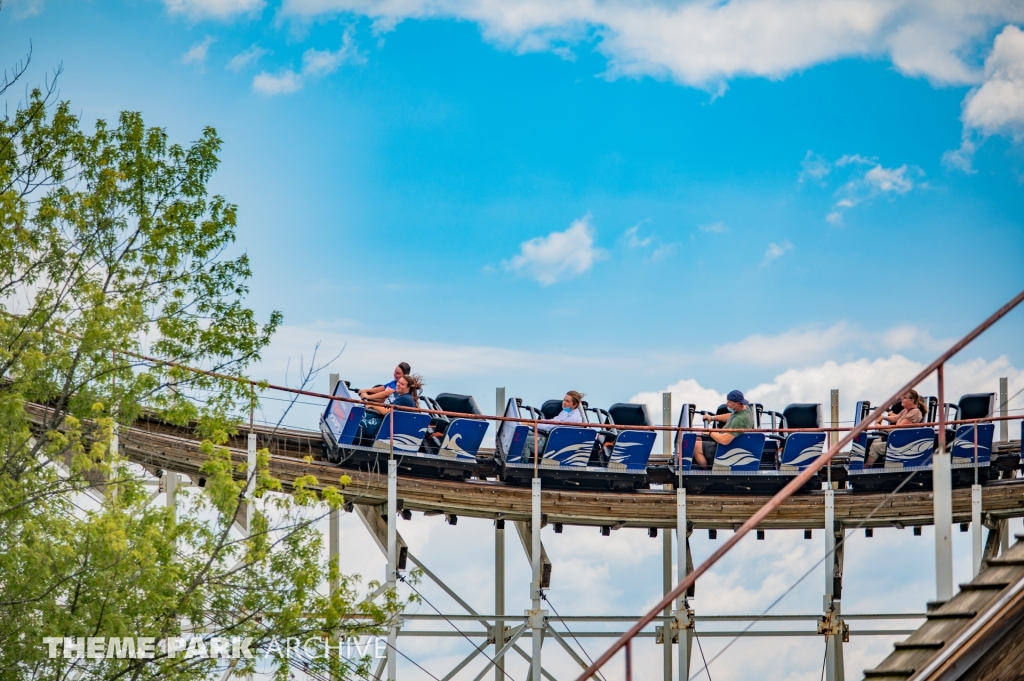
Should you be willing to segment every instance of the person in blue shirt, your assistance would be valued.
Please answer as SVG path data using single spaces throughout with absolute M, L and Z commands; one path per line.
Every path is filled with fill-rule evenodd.
M 399 377 L 396 381 L 396 389 L 388 394 L 380 406 L 374 405 L 368 406 L 357 431 L 357 439 L 361 444 L 368 445 L 375 439 L 381 427 L 384 417 L 390 410 L 390 406 L 419 408 L 418 398 L 423 386 L 422 378 L 412 374 Z
M 403 376 L 411 374 L 411 368 L 409 364 L 405 362 L 400 362 L 396 367 L 393 373 L 393 380 L 385 384 L 365 389 L 361 389 L 357 392 L 362 400 L 377 402 L 384 402 L 388 396 L 396 391 L 397 381 Z

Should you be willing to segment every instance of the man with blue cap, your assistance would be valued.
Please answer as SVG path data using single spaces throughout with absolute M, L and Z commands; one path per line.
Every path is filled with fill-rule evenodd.
M 733 390 L 728 393 L 726 404 L 729 414 L 713 415 L 707 414 L 703 416 L 705 422 L 718 423 L 725 421 L 724 428 L 715 430 L 697 439 L 694 452 L 694 463 L 705 468 L 709 467 L 714 460 L 718 445 L 728 445 L 745 430 L 755 428 L 753 415 L 748 402 L 741 391 Z

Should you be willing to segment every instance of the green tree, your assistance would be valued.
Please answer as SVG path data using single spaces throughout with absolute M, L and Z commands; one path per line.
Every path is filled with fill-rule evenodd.
M 322 539 L 314 524 L 327 508 L 342 505 L 343 478 L 326 487 L 307 476 L 287 495 L 268 473 L 268 452 L 259 453 L 258 473 L 237 469 L 223 445 L 258 399 L 250 383 L 186 371 L 178 365 L 189 365 L 243 379 L 282 319 L 277 311 L 262 323 L 244 303 L 251 265 L 235 248 L 236 206 L 207 190 L 222 142 L 210 127 L 189 147 L 170 143 L 165 130 L 145 126 L 139 113 L 122 112 L 116 127 L 100 121 L 88 132 L 66 102 L 56 102 L 52 81 L 0 120 L 0 634 L 0 678 L 187 679 L 208 677 L 222 661 L 157 654 L 154 659 L 51 660 L 43 637 L 167 637 L 198 630 L 210 635 L 252 637 L 254 649 L 277 638 L 375 634 L 402 606 L 391 591 L 375 602 L 363 600 L 358 577 L 342 575 L 322 557 Z M 191 495 L 176 517 L 164 507 L 151 505 L 143 471 L 110 447 L 117 428 L 133 423 L 144 413 L 194 428 L 206 455 L 204 492 Z M 367 659 L 351 665 L 335 656 L 308 661 L 310 674 L 354 678 L 366 674 Z M 254 516 L 247 538 L 230 531 L 246 489 L 246 474 L 258 477 Z M 23 67 L 0 86 L 0 96 L 25 72 Z M 332 595 L 324 591 L 329 577 L 341 585 Z M 288 679 L 290 667 L 282 662 L 274 674 Z M 141 361 L 142 353 L 175 363 Z M 236 671 L 245 672 L 254 662 L 242 659 Z

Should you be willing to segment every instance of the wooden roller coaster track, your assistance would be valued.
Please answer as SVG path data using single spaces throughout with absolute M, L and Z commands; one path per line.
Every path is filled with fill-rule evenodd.
M 575 490 L 544 490 L 541 498 L 547 523 L 621 527 L 675 527 L 676 495 L 672 491 L 653 489 L 630 493 Z M 488 480 L 459 481 L 399 476 L 398 495 L 402 508 L 428 513 L 494 519 L 529 520 L 531 515 L 531 490 Z M 297 477 L 313 474 L 321 486 L 336 485 L 344 472 L 352 481 L 344 490 L 346 501 L 366 505 L 384 504 L 387 498 L 387 474 L 343 469 L 320 460 L 320 432 L 289 429 L 273 429 L 256 426 L 257 444 L 271 451 L 270 469 L 287 491 Z M 201 467 L 205 460 L 199 443 L 188 429 L 171 426 L 152 420 L 143 420 L 118 432 L 121 449 L 129 459 L 151 470 L 162 469 L 184 473 L 201 483 Z M 837 489 L 835 519 L 848 526 L 863 522 L 864 527 L 903 527 L 932 524 L 933 497 L 929 491 L 912 491 L 894 495 L 868 517 L 887 495 Z M 737 527 L 765 503 L 766 496 L 710 495 L 690 494 L 687 503 L 687 516 L 696 528 L 728 529 Z M 763 529 L 811 529 L 824 527 L 824 493 L 812 493 L 792 496 L 769 515 L 759 527 Z M 1024 516 L 1024 478 L 993 481 L 984 487 L 983 508 L 993 519 Z M 953 490 L 954 522 L 969 522 L 971 514 L 970 489 Z M 240 464 L 247 460 L 242 435 L 228 443 L 233 459 Z M 1019 441 L 1002 445 L 1008 451 L 1019 450 Z

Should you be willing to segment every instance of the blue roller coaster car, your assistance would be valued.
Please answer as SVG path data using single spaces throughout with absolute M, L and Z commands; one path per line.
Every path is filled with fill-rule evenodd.
M 675 482 L 680 477 L 690 493 L 764 494 L 777 492 L 815 460 L 821 454 L 825 439 L 825 433 L 806 433 L 772 434 L 748 432 L 735 437 L 728 445 L 719 444 L 710 467 L 702 468 L 694 466 L 694 450 L 700 433 L 678 431 L 675 438 L 673 457 L 666 468 L 656 474 L 663 482 Z M 764 410 L 760 404 L 750 404 L 756 428 L 761 428 L 765 415 L 771 418 L 771 429 L 804 428 L 821 428 L 821 404 L 795 404 L 787 406 L 782 413 Z M 681 428 L 693 428 L 698 416 L 710 412 L 700 411 L 692 404 L 683 404 L 677 426 Z M 816 477 L 805 485 L 804 491 L 819 489 L 821 485 Z M 726 411 L 723 404 L 717 411 L 718 415 Z
M 864 432 L 854 440 L 851 453 L 848 478 L 851 489 L 861 491 L 890 491 L 902 484 L 901 490 L 931 489 L 932 457 L 938 446 L 937 428 L 927 427 L 900 428 L 886 431 Z M 955 488 L 974 484 L 976 467 L 978 483 L 984 483 L 990 478 L 994 423 L 961 424 L 954 430 L 946 429 L 945 440 L 951 455 L 952 481 Z M 948 421 L 992 417 L 995 401 L 995 393 L 976 393 L 962 396 L 957 404 L 943 404 Z M 885 441 L 884 453 L 869 468 L 867 460 L 872 444 L 880 439 Z M 855 426 L 870 414 L 870 402 L 857 402 L 855 414 Z M 926 398 L 929 405 L 928 421 L 935 422 L 938 406 L 936 398 Z M 890 409 L 898 413 L 902 408 L 898 403 Z M 910 472 L 917 473 L 907 481 Z
M 628 431 L 615 427 L 626 425 L 651 425 L 645 405 L 619 403 L 606 410 L 593 409 L 581 404 L 584 415 L 597 414 L 598 421 L 556 427 L 551 430 L 536 466 L 538 475 L 549 486 L 630 491 L 647 487 L 647 465 L 656 435 L 653 431 Z M 504 420 L 500 425 L 496 442 L 495 458 L 501 479 L 512 484 L 526 484 L 534 477 L 534 461 L 524 456 L 524 447 L 533 425 Z M 539 410 L 523 404 L 521 399 L 509 398 L 504 414 L 508 419 L 552 419 L 561 407 L 561 401 L 548 399 Z
M 434 398 L 424 398 L 427 407 L 434 410 L 466 414 L 467 418 L 413 412 L 397 411 L 383 416 L 375 433 L 366 433 L 361 425 L 365 411 L 363 404 L 341 401 L 331 401 L 320 419 L 324 456 L 329 462 L 351 468 L 381 472 L 387 470 L 387 461 L 392 455 L 399 461 L 399 471 L 421 476 L 465 479 L 473 475 L 477 465 L 477 454 L 489 425 L 487 421 L 467 417 L 482 414 L 474 398 L 470 396 L 443 393 Z M 333 396 L 351 398 L 352 394 L 345 382 L 338 382 Z

